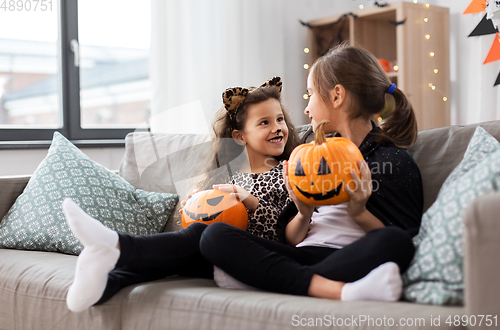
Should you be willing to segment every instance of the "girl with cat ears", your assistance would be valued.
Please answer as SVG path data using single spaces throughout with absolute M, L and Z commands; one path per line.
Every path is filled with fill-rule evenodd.
M 276 76 L 263 83 L 259 88 L 253 87 L 246 88 L 240 87 L 227 88 L 222 94 L 223 105 L 216 114 L 213 126 L 214 137 L 221 142 L 226 138 L 234 138 L 234 132 L 243 130 L 248 117 L 248 109 L 253 105 L 272 99 L 276 100 L 279 102 L 288 131 L 288 138 L 283 153 L 275 158 L 279 160 L 287 159 L 296 145 L 298 145 L 298 137 L 295 129 L 285 108 L 281 102 L 282 79 Z M 225 163 L 234 156 L 234 152 L 223 152 L 225 148 L 222 146 L 216 146 L 216 150 L 220 163 Z M 242 152 L 238 148 L 236 152 Z
M 197 182 L 193 182 L 192 188 L 201 189 L 210 189 L 212 185 L 227 181 L 227 175 L 225 173 L 213 175 L 211 172 L 215 169 L 229 164 L 239 157 L 247 146 L 241 140 L 241 132 L 243 132 L 248 119 L 249 111 L 254 105 L 270 100 L 276 100 L 279 104 L 288 132 L 285 146 L 282 153 L 276 156 L 271 156 L 274 160 L 279 161 L 288 159 L 292 151 L 299 143 L 299 139 L 295 128 L 285 108 L 281 102 L 282 78 L 275 76 L 268 80 L 258 87 L 234 87 L 226 89 L 222 94 L 223 106 L 216 112 L 212 126 L 212 140 L 214 145 L 213 150 L 206 149 L 202 159 L 204 159 L 196 170 L 197 173 L 207 173 L 207 175 L 202 175 Z M 214 152 L 215 154 L 215 166 L 206 164 L 213 164 Z M 279 133 L 283 136 L 283 131 Z
M 85 310 L 96 304 L 104 303 L 124 287 L 134 284 L 161 279 L 168 276 L 177 275 L 192 277 L 214 278 L 214 266 L 201 254 L 200 247 L 201 237 L 207 225 L 203 223 L 194 223 L 182 230 L 151 235 L 129 235 L 115 232 L 87 214 L 71 199 L 66 199 L 62 206 L 66 219 L 71 230 L 85 247 L 77 259 L 74 281 L 68 291 L 66 302 L 70 311 L 79 312 Z M 287 157 L 293 148 L 296 140 L 295 131 L 280 101 L 281 81 L 280 77 L 275 77 L 257 88 L 232 88 L 223 92 L 224 107 L 219 110 L 214 125 L 215 140 L 225 142 L 216 144 L 216 152 L 221 166 L 229 163 L 230 159 L 241 154 L 242 148 L 255 151 L 252 155 L 262 154 L 273 159 L 278 164 L 272 167 L 272 162 L 261 164 L 254 162 L 259 169 L 264 165 L 270 165 L 266 172 L 254 171 L 250 173 L 240 172 L 230 175 L 230 184 L 218 186 L 220 190 L 228 189 L 244 202 L 249 210 L 249 224 L 247 234 L 251 236 L 258 236 L 266 241 L 277 240 L 276 225 L 278 216 L 288 201 L 288 194 L 283 180 L 281 159 Z M 284 132 L 288 130 L 288 140 Z M 234 141 L 243 141 L 242 145 Z M 252 166 L 253 157 L 249 157 Z M 226 253 L 236 252 L 230 249 Z

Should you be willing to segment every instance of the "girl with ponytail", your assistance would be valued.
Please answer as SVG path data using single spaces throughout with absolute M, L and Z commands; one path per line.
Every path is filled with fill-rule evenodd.
M 371 300 L 398 301 L 402 292 L 401 273 L 408 268 L 414 253 L 412 238 L 418 231 L 422 214 L 423 202 L 422 183 L 418 167 L 406 148 L 414 144 L 417 136 L 417 126 L 414 112 L 404 93 L 391 82 L 373 55 L 360 48 L 342 45 L 320 58 L 313 64 L 307 80 L 309 101 L 304 113 L 308 115 L 314 131 L 320 123 L 324 131 L 349 139 L 359 148 L 364 158 L 358 165 L 361 175 L 351 172 L 356 189 L 352 190 L 345 186 L 351 200 L 343 204 L 314 207 L 301 202 L 294 193 L 289 183 L 285 164 L 283 172 L 288 192 L 293 202 L 288 204 L 279 217 L 277 230 L 282 244 L 251 237 L 226 224 L 215 224 L 206 229 L 200 243 L 201 252 L 208 260 L 238 281 L 257 288 L 277 292 L 345 300 Z M 381 126 L 377 126 L 374 120 L 386 108 L 388 93 L 394 97 L 395 106 Z M 229 260 L 224 252 L 229 249 L 237 251 L 238 257 Z
M 395 102 L 395 107 L 383 123 L 381 132 L 377 134 L 377 143 L 383 142 L 393 144 L 401 148 L 408 148 L 415 143 L 418 132 L 416 118 L 411 104 L 403 92 L 392 83 L 374 56 L 364 49 L 343 44 L 331 50 L 315 62 L 311 69 L 310 78 L 317 90 L 318 96 L 325 105 L 333 106 L 330 94 L 336 86 L 341 86 L 350 97 L 351 105 L 348 114 L 348 119 L 362 121 L 370 123 L 371 119 L 386 110 L 388 94 L 393 95 Z M 317 125 L 313 122 L 313 128 Z

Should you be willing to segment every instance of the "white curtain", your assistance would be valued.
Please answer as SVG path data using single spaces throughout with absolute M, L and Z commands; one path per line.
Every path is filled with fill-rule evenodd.
M 284 31 L 282 9 L 284 2 L 280 0 L 255 0 L 251 1 L 239 0 L 152 0 L 152 31 L 150 77 L 152 82 L 152 118 L 150 124 L 153 132 L 183 133 L 204 133 L 208 131 L 214 113 L 222 104 L 221 94 L 225 88 L 235 86 L 257 86 L 276 74 L 285 77 L 283 60 L 285 51 L 283 40 Z

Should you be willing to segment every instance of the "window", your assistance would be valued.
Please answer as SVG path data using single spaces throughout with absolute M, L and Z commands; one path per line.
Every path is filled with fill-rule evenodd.
M 48 0 L 31 0 L 9 1 L 0 0 L 0 141 L 5 146 L 11 147 L 20 143 L 15 141 L 32 141 L 27 144 L 32 146 L 36 141 L 50 141 L 55 130 L 59 131 L 72 140 L 118 140 L 121 144 L 125 135 L 147 121 L 150 115 L 150 86 L 148 70 L 150 35 L 150 1 L 116 0 L 100 1 L 96 0 L 74 1 Z

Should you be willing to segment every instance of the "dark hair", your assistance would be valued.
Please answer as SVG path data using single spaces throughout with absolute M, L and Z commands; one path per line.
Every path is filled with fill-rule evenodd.
M 388 89 L 392 83 L 375 57 L 370 53 L 362 48 L 342 44 L 337 47 L 333 48 L 323 56 L 317 59 L 311 68 L 313 82 L 322 101 L 327 105 L 332 105 L 329 92 L 337 85 L 342 85 L 352 96 L 353 107 L 350 114 L 350 119 L 363 118 L 371 118 L 375 115 L 383 112 L 387 105 L 386 98 Z M 412 106 L 402 91 L 397 87 L 393 93 L 395 107 L 384 121 L 382 125 L 382 133 L 378 134 L 377 139 L 379 143 L 389 142 L 403 148 L 408 148 L 415 143 L 418 131 L 416 119 Z
M 212 138 L 213 144 L 213 150 L 206 155 L 207 161 L 201 166 L 205 166 L 204 173 L 215 170 L 214 165 L 218 168 L 228 164 L 236 159 L 244 151 L 244 146 L 238 145 L 234 140 L 232 136 L 233 130 L 243 130 L 248 114 L 248 110 L 250 106 L 271 99 L 275 99 L 279 101 L 288 130 L 288 139 L 283 152 L 280 156 L 274 157 L 277 160 L 284 160 L 288 159 L 292 151 L 298 144 L 298 134 L 287 113 L 280 99 L 280 94 L 275 86 L 266 86 L 257 88 L 253 87 L 249 88 L 249 92 L 240 106 L 238 110 L 234 121 L 231 120 L 229 115 L 225 108 L 221 107 L 216 114 L 213 123 L 213 134 Z M 223 183 L 227 180 L 227 171 L 219 175 L 214 175 L 204 178 L 197 188 L 203 187 L 210 190 L 212 184 Z M 214 150 L 216 163 L 212 161 L 214 156 Z

